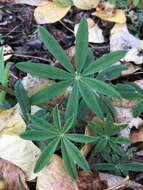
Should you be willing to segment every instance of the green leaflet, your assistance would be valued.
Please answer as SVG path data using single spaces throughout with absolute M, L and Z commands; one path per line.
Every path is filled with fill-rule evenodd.
M 102 71 L 106 69 L 110 66 L 114 64 L 119 61 L 119 60 L 125 56 L 126 52 L 124 51 L 117 51 L 115 52 L 109 53 L 103 56 L 92 63 L 84 70 L 84 75 L 88 76 L 100 71 Z
M 61 129 L 62 128 L 61 123 L 59 110 L 57 106 L 53 109 L 53 118 L 54 124 L 57 128 Z
M 141 101 L 139 101 L 133 108 L 133 113 L 134 117 L 139 117 L 140 115 L 143 111 L 143 100 Z
M 55 135 L 54 134 L 50 134 L 46 131 L 32 130 L 28 130 L 30 131 L 27 131 L 20 135 L 21 137 L 22 138 L 27 140 L 40 141 L 49 140 L 55 137 Z
M 74 113 L 76 117 L 78 110 L 79 96 L 78 82 L 76 81 L 75 80 L 73 87 L 73 88 L 69 97 L 68 100 L 66 108 L 65 117 L 67 119 Z
M 31 101 L 32 105 L 42 104 L 43 103 L 47 102 L 52 99 L 58 96 L 59 95 L 60 95 L 64 92 L 71 82 L 69 81 L 62 81 L 64 82 L 59 82 L 52 85 L 48 87 L 41 90 L 35 94 L 31 97 Z
M 73 76 L 71 74 L 67 72 L 62 69 L 57 68 L 57 67 L 45 64 L 29 62 L 19 62 L 21 63 L 17 63 L 16 66 L 19 69 L 23 71 L 31 74 L 32 75 L 41 77 L 42 78 L 51 79 L 55 80 L 54 79 L 64 80 L 69 79 Z
M 90 170 L 89 166 L 87 162 L 84 157 L 79 150 L 80 149 L 75 148 L 77 147 L 72 144 L 74 143 L 72 143 L 67 139 L 64 138 L 63 141 L 65 146 L 67 150 L 67 152 L 70 156 L 83 170 L 88 171 Z
M 88 26 L 87 22 L 85 18 L 83 18 L 80 23 L 76 37 L 76 50 L 75 61 L 77 69 L 78 74 L 79 73 L 79 71 L 80 73 L 83 68 L 87 58 L 88 52 Z
M 43 169 L 45 165 L 47 165 L 49 161 L 52 157 L 52 156 L 54 153 L 60 141 L 60 140 L 61 139 L 57 138 L 53 140 L 47 145 L 47 146 L 42 153 L 39 158 L 34 169 L 35 174 L 36 173 Z
M 82 79 L 82 82 L 84 82 L 86 86 L 87 85 L 90 89 L 90 90 L 96 93 L 97 92 L 102 94 L 107 95 L 114 98 L 121 99 L 121 96 L 118 91 L 117 91 L 111 86 L 101 81 L 96 79 L 93 79 L 85 77 Z
M 21 82 L 20 81 L 16 81 L 18 82 L 15 84 L 15 95 L 17 99 L 18 103 L 19 102 L 21 110 L 25 119 L 28 120 L 28 114 L 30 113 L 31 109 L 31 105 L 29 97 L 28 97 L 27 93 L 24 88 Z
M 70 62 L 67 55 L 66 55 L 64 51 L 57 41 L 56 40 L 44 27 L 40 26 L 39 27 L 39 31 L 41 39 L 44 43 L 49 52 L 62 64 L 65 68 L 66 69 L 70 72 L 73 72 L 74 70 L 71 63 Z
M 76 170 L 76 166 L 74 162 L 71 158 L 68 153 L 67 148 L 65 145 L 64 141 L 62 139 L 61 143 L 61 147 L 62 155 L 64 163 L 64 165 L 66 169 L 72 177 L 73 179 L 77 179 L 78 175 Z
M 74 123 L 75 119 L 74 115 L 72 116 L 70 116 L 66 121 L 63 127 L 62 131 L 65 133 L 67 132 L 74 127 Z
M 79 134 L 67 134 L 66 137 L 67 138 L 72 141 L 82 143 L 89 143 L 96 142 L 98 139 L 95 137 L 91 137 Z
M 91 92 L 90 89 L 87 88 L 84 83 L 80 82 L 79 87 L 80 93 L 88 107 L 95 113 L 98 114 L 96 115 L 103 119 L 104 117 L 101 109 L 97 98 L 96 95 Z

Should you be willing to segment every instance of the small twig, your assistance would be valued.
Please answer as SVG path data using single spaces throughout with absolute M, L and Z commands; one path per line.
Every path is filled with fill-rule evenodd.
M 111 187 L 107 189 L 104 190 L 111 190 L 120 188 L 125 186 L 129 180 L 129 176 L 127 176 L 123 181 L 118 184 Z
M 36 59 L 48 62 L 51 62 L 51 60 L 39 57 L 35 56 L 28 55 L 18 54 L 13 54 L 13 56 L 18 57 L 29 58 Z
M 64 27 L 72 33 L 74 34 L 74 31 L 68 27 L 61 21 L 59 21 Z

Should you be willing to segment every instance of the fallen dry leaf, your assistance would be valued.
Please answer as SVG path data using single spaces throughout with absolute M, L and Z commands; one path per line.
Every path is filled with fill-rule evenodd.
M 88 24 L 88 28 L 89 32 L 88 41 L 91 43 L 104 43 L 105 41 L 103 36 L 102 31 L 94 21 L 93 19 L 87 19 Z M 78 24 L 76 25 L 75 26 L 74 31 L 75 35 L 75 37 L 78 30 L 79 24 Z
M 120 177 L 120 176 L 115 176 L 116 175 L 108 174 L 108 173 L 99 173 L 99 175 L 101 180 L 105 180 L 107 183 L 109 188 L 111 187 L 111 189 L 110 190 L 118 190 L 119 188 L 112 188 L 113 187 L 119 184 L 124 184 L 124 187 L 126 187 L 126 188 L 131 188 L 132 190 L 142 190 L 143 189 L 143 186 L 141 184 L 136 183 L 136 182 L 129 180 L 125 182 L 125 179 L 123 177 Z M 107 190 L 109 190 L 108 188 Z M 106 190 L 106 189 L 105 189 Z
M 135 37 L 129 32 L 126 24 L 114 24 L 116 25 L 112 28 L 111 32 L 110 41 L 110 51 L 113 52 L 111 51 L 123 50 L 127 50 L 131 48 L 133 48 L 142 49 L 143 47 L 143 41 Z
M 43 0 L 12 0 L 17 4 L 25 4 L 34 6 L 38 6 Z
M 4 159 L 9 161 L 19 167 L 24 171 L 27 176 L 27 180 L 31 180 L 38 176 L 36 175 L 38 174 L 34 174 L 33 170 L 36 162 L 40 154 L 40 149 L 36 146 L 30 141 L 21 139 L 18 135 L 1 135 L 0 138 L 0 157 Z
M 101 180 L 98 173 L 88 172 L 81 171 L 77 174 L 79 174 L 79 179 L 77 181 L 77 185 L 79 190 L 102 190 L 107 188 L 106 182 Z
M 18 167 L 14 165 L 8 161 L 1 159 L 0 160 L 0 176 L 4 178 L 2 184 L 2 180 L 1 183 L 1 188 L 3 184 L 4 189 L 0 188 L 2 190 L 27 190 L 29 189 L 26 183 L 26 177 L 23 171 Z
M 26 127 L 26 125 L 24 121 L 17 110 L 15 108 L 11 108 L 11 109 L 0 111 L 0 135 L 7 134 L 11 135 L 14 134 L 14 135 L 19 134 L 25 131 Z
M 96 8 L 96 7 L 100 1 L 101 0 L 73 0 L 73 3 L 77 8 L 85 10 L 89 10 L 95 8 Z
M 72 180 L 70 176 L 69 176 L 64 168 L 63 162 L 61 158 L 59 156 L 55 155 L 53 157 L 47 166 L 38 174 L 36 190 L 78 190 L 77 186 L 75 181 Z
M 11 47 L 7 45 L 4 45 L 3 48 L 4 57 L 4 61 L 6 61 L 12 57 L 12 55 L 13 51 Z
M 140 129 L 138 130 L 133 130 L 130 135 L 130 138 L 133 144 L 134 143 L 143 142 L 143 127 L 142 129 L 143 125 L 143 122 L 142 125 Z
M 143 64 L 143 51 L 142 53 L 143 50 L 140 48 L 133 48 L 131 49 L 130 49 L 124 58 L 124 61 L 128 62 L 132 62 L 137 65 L 142 64 Z
M 92 15 L 94 15 L 98 17 L 103 20 L 117 23 L 126 23 L 126 17 L 124 11 L 120 9 L 116 9 L 115 5 L 111 4 L 107 2 L 101 1 L 101 4 L 100 2 L 96 9 L 96 12 L 92 13 Z
M 38 6 L 35 10 L 34 15 L 36 22 L 39 24 L 53 23 L 58 21 L 62 19 L 67 13 L 70 9 L 71 8 L 70 6 L 64 7 L 66 6 L 62 6 L 54 2 L 48 1 L 49 0 L 45 1 L 44 1 L 40 4 Z

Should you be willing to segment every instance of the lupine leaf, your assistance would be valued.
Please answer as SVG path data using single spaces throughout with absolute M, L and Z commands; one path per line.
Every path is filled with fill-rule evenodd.
M 85 18 L 83 18 L 80 23 L 76 37 L 76 50 L 75 61 L 77 68 L 77 72 L 80 72 L 84 66 L 85 63 L 87 58 L 88 52 L 88 26 L 87 22 Z
M 22 136 L 20 137 L 27 140 L 38 141 L 42 141 L 51 139 L 55 137 L 55 135 L 47 132 L 45 131 L 34 130 L 30 130 L 28 131 L 27 131 L 23 133 L 19 136 Z
M 57 128 L 61 129 L 62 128 L 61 123 L 59 110 L 57 106 L 53 109 L 53 118 L 54 124 Z
M 80 92 L 80 93 L 88 107 L 95 113 L 96 113 L 96 115 L 103 119 L 104 118 L 103 113 L 101 109 L 98 101 L 96 95 L 91 92 L 90 89 L 87 88 L 84 83 L 80 82 L 79 86 Z
M 104 138 L 103 138 L 99 139 L 99 140 L 96 145 L 96 147 L 95 147 L 97 152 L 101 152 L 106 148 L 107 144 L 108 141 Z
M 67 55 L 66 55 L 64 51 L 60 45 L 56 40 L 44 27 L 40 26 L 39 27 L 39 31 L 41 39 L 44 43 L 49 52 L 62 64 L 65 68 L 66 69 L 71 72 L 73 72 L 74 69 L 73 69 L 72 65 L 69 60 Z
M 66 106 L 65 119 L 68 119 L 74 112 L 75 118 L 75 120 L 77 115 L 78 109 L 79 97 L 79 93 L 78 84 L 75 80 L 72 91 L 68 99 L 67 105 Z
M 71 82 L 69 81 L 62 81 L 64 82 L 59 82 L 52 85 L 48 87 L 41 90 L 32 96 L 31 99 L 32 105 L 36 105 L 41 104 L 47 102 L 52 99 L 56 97 L 64 92 Z
M 35 174 L 36 173 L 43 169 L 46 164 L 48 164 L 49 160 L 53 157 L 52 156 L 54 153 L 60 141 L 60 140 L 61 139 L 57 138 L 53 140 L 52 140 L 43 151 L 38 160 L 34 169 Z
M 121 164 L 121 168 L 125 169 L 129 171 L 139 172 L 140 170 L 142 173 L 143 169 L 143 163 L 134 162 L 132 163 Z
M 69 139 L 71 141 L 82 143 L 89 143 L 96 142 L 98 139 L 95 137 L 88 136 L 79 134 L 66 134 L 65 137 Z
M 72 76 L 71 74 L 65 71 L 54 66 L 49 65 L 45 64 L 29 62 L 20 62 L 16 64 L 16 67 L 24 72 L 29 73 L 32 75 L 37 76 L 43 78 L 50 79 L 54 79 L 65 80 L 71 78 Z
M 88 76 L 100 71 L 100 72 L 106 69 L 110 66 L 114 64 L 119 61 L 119 60 L 125 56 L 126 52 L 124 51 L 117 51 L 110 53 L 106 54 L 97 60 L 91 63 L 84 71 L 84 75 Z
M 24 88 L 21 82 L 20 81 L 16 81 L 18 82 L 15 84 L 15 94 L 16 98 L 20 105 L 21 110 L 25 119 L 28 120 L 28 114 L 29 114 L 31 109 L 30 100 L 27 94 L 27 93 Z
M 45 120 L 36 116 L 32 116 L 30 117 L 32 124 L 33 124 L 39 129 L 43 130 L 48 133 L 51 134 L 57 134 L 58 133 L 57 129 L 53 127 L 50 123 L 47 123 L 49 122 Z
M 77 179 L 77 178 L 78 174 L 77 176 L 76 166 L 74 162 L 70 156 L 69 155 L 67 151 L 67 149 L 65 145 L 63 139 L 61 142 L 61 148 L 62 156 L 64 163 L 64 165 L 66 169 L 72 177 L 73 179 Z
M 70 156 L 83 170 L 88 171 L 90 170 L 88 169 L 90 169 L 88 164 L 84 157 L 76 146 L 73 144 L 66 138 L 65 140 L 64 138 L 64 143 L 67 150 L 67 152 Z
M 97 92 L 102 94 L 107 95 L 114 98 L 119 98 L 120 100 L 121 96 L 118 91 L 117 91 L 111 86 L 101 81 L 96 79 L 93 79 L 85 77 L 81 80 L 86 84 L 84 85 L 88 85 L 88 86 L 91 90 L 92 91 L 96 93 Z
M 70 129 L 74 127 L 75 116 L 73 115 L 67 119 L 63 127 L 63 132 L 65 133 L 69 131 Z

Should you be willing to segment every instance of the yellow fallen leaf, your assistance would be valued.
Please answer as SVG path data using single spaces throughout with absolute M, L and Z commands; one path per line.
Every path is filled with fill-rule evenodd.
M 126 23 L 126 17 L 124 11 L 120 9 L 116 9 L 116 10 L 113 16 L 108 16 L 102 12 L 98 11 L 97 11 L 91 15 L 94 15 L 102 19 L 103 20 L 112 22 L 119 23 L 121 24 Z
M 54 155 L 53 157 L 47 166 L 38 174 L 36 190 L 78 190 L 78 188 L 75 181 L 70 178 L 72 177 L 69 176 L 64 168 L 63 162 L 61 158 L 57 155 Z
M 61 6 L 58 4 L 54 2 L 49 1 L 45 1 L 41 3 L 35 10 L 34 14 L 36 21 L 38 24 L 53 23 L 58 21 L 62 19 L 67 13 L 69 11 L 71 7 L 70 6 L 64 7 L 66 6 Z
M 5 134 L 0 136 L 0 157 L 14 164 L 20 168 L 24 171 L 27 177 L 27 180 L 32 180 L 37 177 L 37 173 L 36 175 L 33 171 L 37 160 L 40 154 L 40 149 L 31 142 L 33 141 L 25 140 L 21 139 L 18 135 L 5 135 Z
M 85 10 L 89 10 L 95 8 L 96 8 L 96 7 L 98 4 L 100 0 L 73 0 L 73 3 L 77 8 Z
M 19 134 L 25 131 L 26 127 L 24 120 L 22 118 L 18 112 L 15 108 L 11 108 L 11 109 L 1 111 L 0 114 L 0 135 L 5 134 Z

